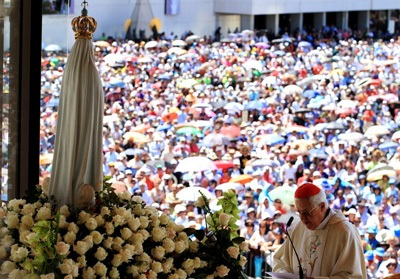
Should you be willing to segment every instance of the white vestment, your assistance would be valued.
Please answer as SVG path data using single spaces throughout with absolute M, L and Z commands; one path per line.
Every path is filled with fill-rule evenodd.
M 366 278 L 366 271 L 364 255 L 360 237 L 356 227 L 347 220 L 341 211 L 330 210 L 329 214 L 315 231 L 309 230 L 300 220 L 289 233 L 299 256 L 305 277 L 312 277 L 347 278 L 362 279 Z M 273 272 L 286 272 L 299 274 L 299 265 L 294 251 L 288 238 L 275 254 L 273 264 Z

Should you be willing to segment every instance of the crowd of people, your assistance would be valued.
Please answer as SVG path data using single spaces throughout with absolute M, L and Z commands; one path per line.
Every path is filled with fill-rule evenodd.
M 395 38 L 388 40 L 356 40 L 350 37 L 345 40 L 318 39 L 306 37 L 297 39 L 286 36 L 270 41 L 264 36 L 255 36 L 254 32 L 247 30 L 220 41 L 210 41 L 196 35 L 180 38 L 175 36 L 148 42 L 113 40 L 94 42 L 96 61 L 105 91 L 104 125 L 103 129 L 104 173 L 118 190 L 127 190 L 136 195 L 141 195 L 146 203 L 168 213 L 177 223 L 198 228 L 204 227 L 204 218 L 194 205 L 194 195 L 178 194 L 188 188 L 203 189 L 210 198 L 211 205 L 217 210 L 216 199 L 229 188 L 237 192 L 242 219 L 240 233 L 250 244 L 246 274 L 261 278 L 265 271 L 271 270 L 273 255 L 286 239 L 285 226 L 289 216 L 297 216 L 293 195 L 294 189 L 306 182 L 312 182 L 325 190 L 328 207 L 341 211 L 357 229 L 362 241 L 369 278 L 382 278 L 400 271 L 399 260 L 400 214 L 398 176 L 400 172 L 399 118 L 400 42 Z M 68 56 L 55 53 L 44 53 L 42 77 L 41 169 L 43 178 L 51 173 L 51 156 L 56 135 L 57 109 L 63 71 Z M 205 164 L 198 157 L 206 157 L 211 163 Z M 187 158 L 194 158 L 189 164 Z

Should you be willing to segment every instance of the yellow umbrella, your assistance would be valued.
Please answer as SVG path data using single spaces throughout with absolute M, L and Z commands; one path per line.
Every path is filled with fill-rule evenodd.
M 391 177 L 396 176 L 396 171 L 392 168 L 393 169 L 388 168 L 387 169 L 383 169 L 375 171 L 367 175 L 367 181 L 371 182 L 376 181 L 377 181 L 381 180 L 384 175 Z
M 137 132 L 128 132 L 123 135 L 124 140 L 125 139 L 129 139 L 132 138 L 135 142 L 140 143 L 145 143 L 149 142 L 149 138 L 145 135 L 141 133 Z
M 313 144 L 317 143 L 316 142 L 315 140 L 299 139 L 294 141 L 290 144 L 291 148 L 300 151 L 306 151 L 312 148 Z
M 158 18 L 154 18 L 150 21 L 149 26 L 150 30 L 153 30 L 154 26 L 158 32 L 159 30 L 160 32 L 162 25 L 161 20 Z

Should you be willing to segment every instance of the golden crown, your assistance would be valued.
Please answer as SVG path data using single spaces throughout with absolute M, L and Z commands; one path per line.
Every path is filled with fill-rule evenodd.
M 86 6 L 88 3 L 84 0 L 82 4 L 83 8 L 81 14 L 81 16 L 75 17 L 71 22 L 72 28 L 75 34 L 75 39 L 83 37 L 83 38 L 92 39 L 92 36 L 95 31 L 97 26 L 97 22 L 94 18 L 87 15 L 88 13 Z

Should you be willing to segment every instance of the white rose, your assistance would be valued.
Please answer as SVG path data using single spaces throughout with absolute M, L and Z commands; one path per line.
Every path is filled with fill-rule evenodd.
M 15 242 L 11 235 L 5 235 L 1 241 L 2 245 L 7 249 L 9 249 L 14 243 Z
M 106 231 L 106 232 L 108 235 L 112 235 L 114 232 L 114 226 L 111 222 L 107 222 L 104 227 Z
M 173 262 L 174 262 L 173 258 L 168 258 L 165 260 L 166 261 L 162 263 L 163 268 L 163 272 L 165 273 L 169 273 L 170 271 L 173 266 Z
M 70 211 L 68 206 L 64 205 L 60 208 L 60 214 L 66 217 L 69 217 L 70 215 Z
M 144 240 L 147 240 L 149 238 L 150 234 L 147 230 L 143 229 L 142 229 L 138 231 L 143 237 Z
M 16 265 L 16 263 L 11 261 L 5 261 L 1 266 L 1 270 L 2 274 L 8 274 L 10 273 L 17 268 Z
M 6 227 L 4 226 L 0 228 L 0 239 L 4 237 L 6 235 L 10 233 L 10 230 Z
M 78 222 L 76 223 L 80 224 L 84 224 L 91 216 L 90 214 L 85 211 L 82 210 L 79 214 L 78 218 Z
M 129 228 L 133 231 L 136 231 L 139 227 L 141 224 L 140 219 L 138 218 L 133 218 L 128 220 L 128 224 Z
M 50 208 L 44 207 L 43 207 L 39 209 L 37 214 L 36 217 L 39 220 L 47 220 L 51 218 L 51 212 Z
M 160 225 L 160 221 L 158 217 L 159 216 L 153 213 L 150 218 L 151 218 L 151 223 L 153 227 L 158 227 Z
M 111 249 L 111 247 L 113 243 L 113 238 L 111 237 L 106 238 L 103 242 L 103 246 L 108 249 Z
M 120 229 L 121 236 L 124 240 L 128 240 L 133 234 L 133 233 L 129 228 L 125 227 L 121 230 Z
M 69 253 L 70 245 L 64 242 L 59 242 L 57 243 L 55 249 L 56 247 L 57 254 L 62 255 L 60 256 L 64 256 L 68 254 Z
M 141 223 L 140 228 L 143 229 L 147 228 L 149 224 L 149 222 L 148 218 L 144 216 L 140 216 L 140 218 L 139 218 Z
M 62 215 L 60 215 L 59 222 L 59 228 L 64 229 L 66 229 L 67 228 L 69 224 L 66 220 L 66 216 Z
M 112 267 L 111 271 L 109 273 L 110 278 L 119 278 L 120 275 L 118 269 L 114 267 Z
M 185 249 L 186 247 L 185 242 L 181 240 L 182 241 L 177 241 L 175 244 L 175 250 L 178 254 L 182 253 Z
M 250 251 L 248 243 L 245 241 L 244 241 L 240 243 L 239 247 L 241 251 L 248 252 Z
M 237 259 L 239 255 L 240 252 L 238 247 L 230 246 L 232 247 L 228 247 L 226 250 L 231 258 Z
M 109 208 L 107 207 L 102 207 L 100 213 L 100 215 L 104 217 L 104 215 L 110 215 L 110 213 L 111 213 Z
M 101 247 L 98 247 L 96 253 L 94 255 L 97 260 L 102 261 L 106 258 L 108 254 L 107 253 L 105 249 Z
M 123 191 L 125 192 L 119 192 L 118 195 L 121 201 L 122 200 L 129 201 L 131 198 L 132 194 L 128 191 Z
M 239 265 L 243 267 L 244 267 L 247 262 L 247 258 L 245 256 L 241 255 L 240 254 Z
M 193 253 L 198 251 L 199 243 L 196 241 L 190 241 L 189 244 L 189 251 Z
M 19 224 L 19 220 L 18 215 L 16 212 L 12 211 L 7 213 L 6 218 L 4 221 L 7 226 L 8 229 L 13 229 L 17 228 L 18 224 Z
M 132 199 L 133 202 L 136 203 L 141 204 L 143 201 L 142 197 L 138 196 L 133 196 Z
M 194 261 L 192 259 L 188 259 L 186 260 L 182 263 L 182 267 L 183 267 L 186 273 L 191 274 L 194 270 Z
M 4 246 L 0 246 L 0 259 L 4 260 L 5 259 L 8 257 L 8 254 Z
M 73 268 L 70 262 L 65 260 L 63 261 L 65 262 L 60 263 L 58 267 L 60 270 L 62 274 L 68 274 L 72 273 L 73 269 Z
M 150 256 L 146 253 L 145 252 L 143 253 L 142 254 L 138 256 L 139 261 L 141 261 L 145 263 L 150 263 L 152 260 Z
M 114 212 L 115 214 L 125 218 L 127 217 L 127 212 L 126 208 L 122 207 L 118 207 L 120 208 L 116 208 Z
M 30 236 L 31 232 L 32 231 L 26 230 L 22 232 L 20 232 L 19 241 L 22 243 L 26 244 L 28 241 L 28 237 Z
M 114 216 L 113 217 L 113 222 L 115 226 L 115 227 L 123 225 L 126 223 L 126 218 L 122 216 L 118 215 Z
M 26 201 L 21 199 L 14 199 L 10 201 L 9 200 L 8 207 L 13 209 L 13 211 L 17 213 L 21 213 L 21 211 L 23 207 L 26 203 Z
M 99 244 L 103 241 L 103 235 L 97 231 L 93 231 L 89 234 L 92 236 L 94 244 L 98 245 Z
M 197 200 L 194 205 L 197 207 L 203 207 L 205 206 L 205 202 L 202 196 L 199 196 Z
M 54 273 L 50 273 L 48 274 L 40 275 L 40 279 L 54 279 L 55 277 Z M 65 279 L 67 277 L 63 278 Z
M 64 279 L 73 279 L 73 276 L 70 274 L 69 274 L 65 276 Z
M 165 252 L 165 249 L 161 246 L 156 246 L 156 247 L 152 249 L 151 253 L 154 258 L 158 260 L 162 260 L 164 258 L 166 250 Z
M 73 247 L 73 250 L 79 254 L 80 255 L 85 255 L 85 254 L 90 248 L 87 242 L 82 241 L 78 241 L 77 244 L 76 243 Z
M 73 232 L 76 236 L 77 232 L 78 234 L 79 228 L 75 223 L 70 223 L 68 226 L 68 231 L 71 232 Z
M 223 277 L 227 276 L 230 270 L 230 269 L 225 266 L 226 265 L 221 265 L 222 266 L 218 266 L 216 269 L 217 274 L 219 277 Z
M 83 268 L 86 267 L 87 263 L 86 262 L 86 256 L 82 255 L 83 256 L 78 257 L 77 262 L 78 262 L 78 266 L 79 268 Z
M 177 274 L 179 278 L 187 278 L 188 274 L 183 270 L 182 269 L 178 269 L 176 272 L 176 274 Z
M 83 278 L 86 279 L 90 279 L 95 278 L 95 270 L 91 267 L 89 267 L 83 270 Z
M 215 278 L 214 274 L 211 274 L 209 275 L 204 279 L 214 279 Z
M 90 230 L 90 231 L 94 231 L 97 227 L 97 222 L 95 218 L 91 217 L 92 218 L 88 218 L 85 223 L 86 228 Z
M 175 249 L 175 244 L 173 240 L 169 238 L 165 238 L 163 241 L 163 246 L 166 252 L 169 253 L 173 252 Z
M 132 259 L 134 252 L 134 247 L 135 246 L 131 245 L 130 244 L 128 248 L 127 245 L 125 245 L 123 250 L 120 253 L 122 257 L 122 262 L 127 262 Z
M 158 277 L 157 278 L 157 273 L 155 271 L 151 270 L 150 270 L 148 274 L 148 277 L 146 278 L 151 279 L 157 279 Z
M 24 247 L 18 247 L 17 244 L 14 244 L 12 247 L 11 251 L 10 260 L 14 261 L 15 262 L 19 262 L 25 259 L 28 255 L 28 250 Z
M 95 219 L 99 227 L 103 226 L 105 222 L 104 218 L 102 217 L 104 216 L 98 215 L 94 217 L 96 218 Z
M 119 267 L 122 263 L 122 255 L 120 254 L 115 254 L 112 260 L 111 259 L 111 264 L 115 267 Z
M 167 234 L 166 229 L 163 227 L 154 227 L 152 230 L 151 234 L 154 241 L 159 242 L 166 238 Z
M 157 261 L 153 261 L 151 264 L 151 270 L 152 270 L 157 273 L 159 273 L 163 271 L 163 268 L 161 263 Z
M 107 268 L 103 263 L 99 262 L 97 262 L 94 266 L 94 268 L 93 266 L 96 275 L 101 276 L 105 276 L 107 272 Z
M 229 222 L 229 220 L 233 217 L 229 214 L 227 214 L 223 212 L 219 215 L 219 221 L 222 226 L 227 226 Z
M 26 204 L 23 206 L 22 213 L 24 215 L 29 215 L 33 216 L 35 214 L 36 210 L 35 206 L 32 204 Z
M 93 246 L 93 239 L 91 235 L 87 235 L 83 240 L 85 242 L 86 242 L 90 250 Z
M 70 231 L 66 233 L 63 238 L 66 243 L 70 245 L 73 245 L 76 239 L 76 234 L 74 232 Z
M 159 220 L 161 225 L 166 225 L 171 219 L 170 217 L 163 213 L 163 215 L 162 213 L 160 217 L 159 215 Z

